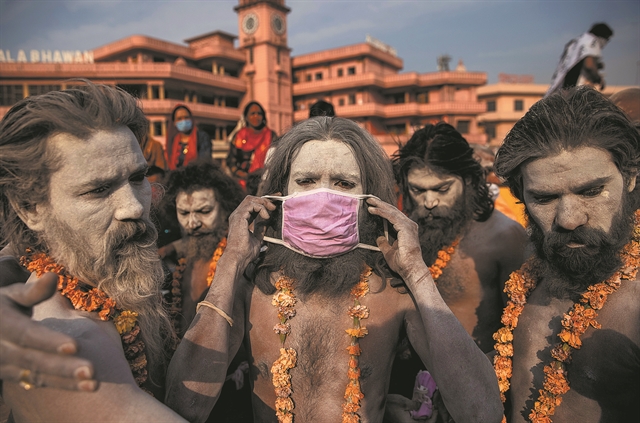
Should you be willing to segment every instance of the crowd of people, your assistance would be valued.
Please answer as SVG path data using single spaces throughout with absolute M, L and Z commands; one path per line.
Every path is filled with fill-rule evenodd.
M 315 104 L 309 117 L 278 137 L 267 125 L 265 110 L 256 101 L 247 104 L 224 163 L 211 161 L 211 140 L 195 125 L 189 108 L 180 104 L 174 111 L 165 150 L 148 138 L 148 122 L 135 99 L 120 89 L 88 83 L 84 86 L 26 98 L 10 109 L 0 123 L 0 223 L 3 247 L 0 258 L 0 378 L 9 421 L 248 422 L 631 422 L 640 420 L 640 303 L 640 221 L 637 180 L 640 158 L 639 89 L 609 99 L 590 87 L 558 90 L 536 103 L 514 127 L 488 165 L 455 128 L 443 122 L 419 128 L 390 160 L 373 136 L 349 119 L 338 118 L 329 102 Z M 500 212 L 492 185 L 497 175 L 524 206 L 527 228 Z M 175 237 L 156 242 L 170 220 L 177 228 Z

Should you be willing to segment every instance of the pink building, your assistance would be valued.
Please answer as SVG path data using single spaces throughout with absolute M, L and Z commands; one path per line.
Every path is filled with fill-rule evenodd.
M 308 117 L 309 107 L 318 100 L 324 100 L 333 104 L 337 115 L 357 121 L 377 138 L 389 154 L 397 148 L 396 141 L 406 141 L 414 131 L 428 123 L 445 121 L 457 128 L 469 142 L 485 143 L 485 136 L 477 124 L 477 115 L 485 111 L 485 105 L 477 100 L 476 89 L 486 83 L 487 77 L 485 72 L 467 72 L 460 63 L 456 70 L 427 73 L 408 72 L 400 73 L 403 63 L 393 48 L 367 36 L 367 42 L 298 56 L 292 58 L 294 120 L 299 121 Z
M 339 116 L 355 120 L 377 137 L 389 154 L 396 150 L 395 140 L 406 140 L 417 127 L 441 120 L 451 123 L 471 142 L 486 143 L 486 136 L 478 129 L 477 116 L 486 109 L 477 99 L 476 89 L 487 82 L 484 72 L 467 72 L 461 63 L 456 70 L 427 73 L 399 73 L 403 64 L 393 48 L 367 36 L 366 42 L 294 57 L 287 43 L 287 15 L 290 11 L 283 0 L 240 0 L 234 10 L 238 13 L 238 37 L 218 30 L 185 40 L 183 45 L 142 35 L 133 35 L 86 52 L 33 50 L 26 52 L 0 48 L 0 117 L 21 98 L 69 87 L 71 78 L 86 78 L 97 82 L 121 87 L 139 98 L 150 121 L 150 134 L 163 143 L 171 120 L 170 113 L 177 104 L 186 103 L 193 113 L 197 124 L 212 137 L 214 158 L 224 158 L 228 149 L 227 136 L 236 125 L 245 104 L 255 99 L 266 109 L 269 127 L 282 135 L 293 123 L 307 118 L 309 105 L 320 99 L 332 102 Z

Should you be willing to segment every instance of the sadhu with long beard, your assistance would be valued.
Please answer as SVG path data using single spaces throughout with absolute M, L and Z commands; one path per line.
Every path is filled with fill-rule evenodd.
M 602 95 L 591 89 L 574 89 L 550 96 L 536 103 L 508 134 L 497 155 L 496 173 L 506 180 L 515 196 L 525 203 L 535 256 L 506 282 L 506 292 L 510 299 L 502 317 L 503 327 L 494 336 L 498 353 L 494 360 L 502 394 L 512 406 L 506 411 L 509 422 L 640 422 L 640 284 L 636 275 L 640 264 L 640 217 L 635 209 L 637 176 L 640 163 L 640 135 L 624 113 Z

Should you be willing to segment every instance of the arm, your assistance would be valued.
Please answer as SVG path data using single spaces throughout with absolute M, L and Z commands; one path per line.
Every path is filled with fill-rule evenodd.
M 585 77 L 591 82 L 595 84 L 599 84 L 602 91 L 605 87 L 605 83 L 604 80 L 599 73 L 597 58 L 593 56 L 588 56 L 584 58 L 583 64 L 582 71 Z
M 387 219 L 397 232 L 397 239 L 392 246 L 384 237 L 378 238 L 377 242 L 389 266 L 402 277 L 410 291 L 416 307 L 416 312 L 409 311 L 406 316 L 407 334 L 412 344 L 436 381 L 447 408 L 456 422 L 499 422 L 502 417 L 502 409 L 496 377 L 491 364 L 449 309 L 439 294 L 427 267 L 422 258 L 418 236 L 418 226 L 396 208 L 378 199 L 368 199 L 369 212 Z
M 266 220 L 275 206 L 268 200 L 251 196 L 247 196 L 229 219 L 229 228 L 228 243 L 224 253 L 220 259 L 213 281 L 205 300 L 210 302 L 233 318 L 233 327 L 216 311 L 206 307 L 201 307 L 172 359 L 168 370 L 166 404 L 191 421 L 204 421 L 215 404 L 225 380 L 227 367 L 237 351 L 244 337 L 245 299 L 241 285 L 246 282 L 242 275 L 248 264 L 258 256 L 261 240 L 249 230 L 249 226 L 257 215 Z
M 34 309 L 34 315 L 42 324 L 50 329 L 63 332 L 74 340 L 78 348 L 78 357 L 94 363 L 96 378 L 101 382 L 95 393 L 44 388 L 37 388 L 26 390 L 16 383 L 6 383 L 3 392 L 4 398 L 12 410 L 17 421 L 51 421 L 80 422 L 95 421 L 97 416 L 101 420 L 136 422 L 158 421 L 169 422 L 185 422 L 182 418 L 138 387 L 135 382 L 120 343 L 120 338 L 112 322 L 98 321 L 86 313 L 73 310 L 68 301 L 58 293 Z

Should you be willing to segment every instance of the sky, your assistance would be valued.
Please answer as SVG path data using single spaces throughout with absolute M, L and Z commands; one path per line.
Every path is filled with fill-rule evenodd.
M 590 28 L 593 23 L 606 22 L 614 31 L 614 36 L 603 51 L 605 81 L 610 85 L 640 85 L 640 1 L 636 0 L 457 0 L 441 1 L 419 0 L 285 0 L 291 11 L 287 18 L 288 40 L 293 56 L 363 42 L 368 34 L 394 47 L 404 62 L 403 71 L 432 72 L 437 71 L 437 57 L 447 53 L 452 59 L 452 68 L 462 59 L 468 71 L 482 71 L 487 73 L 489 83 L 497 82 L 499 73 L 534 75 L 535 83 L 549 83 L 565 44 Z M 14 59 L 18 49 L 89 50 L 134 34 L 140 34 L 178 43 L 188 38 L 215 30 L 238 34 L 238 20 L 233 8 L 239 2 L 227 0 L 39 0 L 0 0 L 0 49 L 10 50 Z

